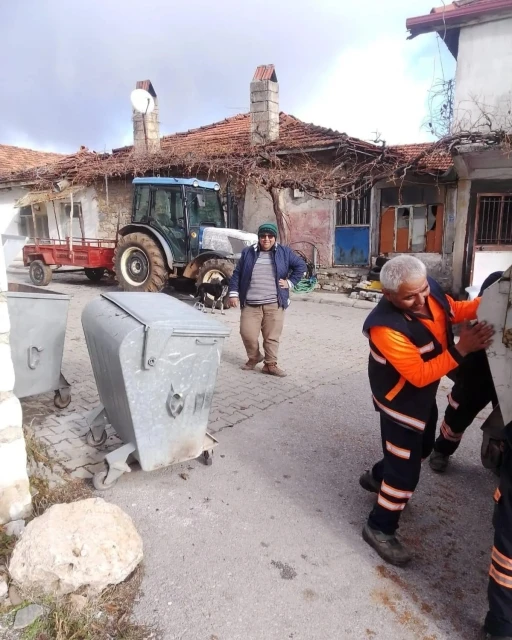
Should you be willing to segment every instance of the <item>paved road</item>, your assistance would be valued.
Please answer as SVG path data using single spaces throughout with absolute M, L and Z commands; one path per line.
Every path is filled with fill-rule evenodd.
M 388 569 L 361 540 L 359 532 L 374 499 L 358 488 L 359 471 L 369 467 L 379 454 L 377 419 L 369 400 L 366 376 L 366 346 L 359 329 L 367 311 L 296 301 L 287 313 L 282 364 L 291 374 L 284 380 L 272 380 L 258 373 L 239 372 L 243 354 L 237 330 L 237 312 L 229 312 L 224 318 L 233 330 L 224 350 L 210 426 L 220 441 L 212 467 L 195 462 L 149 474 L 135 470 L 102 496 L 122 506 L 133 518 L 145 542 L 145 583 L 135 614 L 143 621 L 157 624 L 166 640 L 333 640 L 346 639 L 409 640 L 475 640 L 485 612 L 486 579 L 492 536 L 490 523 L 495 479 L 481 468 L 478 456 L 480 437 L 476 426 L 466 437 L 452 467 L 445 476 L 436 476 L 426 466 L 420 485 L 402 521 L 401 536 L 415 551 L 415 561 L 405 570 Z M 52 283 L 52 289 L 72 294 L 64 368 L 73 383 L 74 400 L 69 411 L 55 413 L 50 397 L 24 402 L 25 418 L 34 419 L 43 433 L 59 445 L 66 441 L 81 455 L 85 445 L 78 435 L 84 412 L 98 401 L 79 322 L 82 305 L 101 291 L 101 286 L 85 285 L 82 276 L 66 275 Z M 97 461 L 75 469 L 78 474 L 90 473 Z M 448 382 L 440 392 L 440 406 L 444 407 Z

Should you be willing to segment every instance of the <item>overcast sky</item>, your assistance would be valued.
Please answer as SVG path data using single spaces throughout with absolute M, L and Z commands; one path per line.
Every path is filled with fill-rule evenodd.
M 405 18 L 428 13 L 440 0 L 186 0 L 0 0 L 0 49 L 2 64 L 0 75 L 0 143 L 73 153 L 82 144 L 99 151 L 132 143 L 130 94 L 137 80 L 151 78 L 159 98 L 162 134 L 185 130 L 248 111 L 249 83 L 258 64 L 275 63 L 280 87 L 280 109 L 315 124 L 331 127 L 368 140 L 377 129 L 388 143 L 416 142 L 429 139 L 422 125 L 427 113 L 426 95 L 435 77 L 454 75 L 454 62 L 433 34 L 406 41 Z

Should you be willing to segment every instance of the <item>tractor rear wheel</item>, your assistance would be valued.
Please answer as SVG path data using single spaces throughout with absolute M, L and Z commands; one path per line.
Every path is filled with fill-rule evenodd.
M 221 280 L 224 278 L 230 280 L 233 274 L 235 265 L 231 261 L 220 259 L 212 259 L 205 262 L 200 269 L 197 276 L 196 284 L 198 285 L 211 282 L 215 280 Z M 209 295 L 205 295 L 205 306 L 211 308 L 213 304 L 213 298 Z M 229 293 L 224 299 L 224 307 L 228 307 Z
M 116 279 L 124 291 L 141 292 L 160 292 L 168 282 L 168 271 L 163 253 L 157 243 L 149 236 L 142 233 L 132 233 L 119 238 L 114 257 Z

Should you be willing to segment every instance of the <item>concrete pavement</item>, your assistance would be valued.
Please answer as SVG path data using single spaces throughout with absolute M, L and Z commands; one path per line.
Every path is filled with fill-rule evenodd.
M 122 506 L 132 516 L 144 540 L 146 576 L 135 616 L 159 627 L 165 640 L 328 640 L 373 638 L 379 640 L 475 640 L 486 609 L 486 578 L 492 541 L 491 520 L 494 479 L 479 463 L 480 434 L 476 425 L 466 437 L 448 474 L 436 477 L 426 465 L 419 487 L 403 517 L 402 538 L 415 552 L 415 561 L 403 571 L 387 567 L 362 540 L 359 532 L 375 498 L 358 488 L 358 475 L 379 456 L 378 420 L 370 401 L 366 376 L 367 346 L 360 329 L 367 310 L 295 301 L 287 313 L 282 363 L 291 375 L 282 381 L 238 370 L 244 356 L 238 333 L 238 313 L 230 312 L 223 318 L 234 330 L 225 347 L 209 427 L 220 441 L 211 468 L 196 461 L 148 474 L 135 470 L 102 496 Z M 54 447 L 60 444 L 65 456 L 69 446 L 80 455 L 88 451 L 79 432 L 84 413 L 98 401 L 80 323 L 80 314 L 85 302 L 113 285 L 91 285 L 78 273 L 57 276 L 50 288 L 72 294 L 64 369 L 73 386 L 73 402 L 67 411 L 55 412 L 51 396 L 24 401 L 24 415 Z M 74 468 L 74 474 L 89 477 L 98 460 Z M 449 382 L 439 392 L 440 407 L 444 409 Z

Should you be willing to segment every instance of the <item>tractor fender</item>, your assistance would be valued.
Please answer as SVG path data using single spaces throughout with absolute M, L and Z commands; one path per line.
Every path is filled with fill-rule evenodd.
M 132 223 L 119 230 L 119 235 L 124 236 L 134 232 L 142 232 L 152 237 L 157 242 L 164 253 L 169 270 L 173 268 L 173 256 L 172 251 L 165 238 L 160 232 L 153 228 L 143 224 Z
M 184 277 L 192 279 L 195 279 L 200 269 L 205 262 L 212 259 L 226 259 L 236 263 L 236 259 L 232 253 L 220 251 L 206 251 L 201 253 L 192 261 L 187 264 L 183 273 Z

